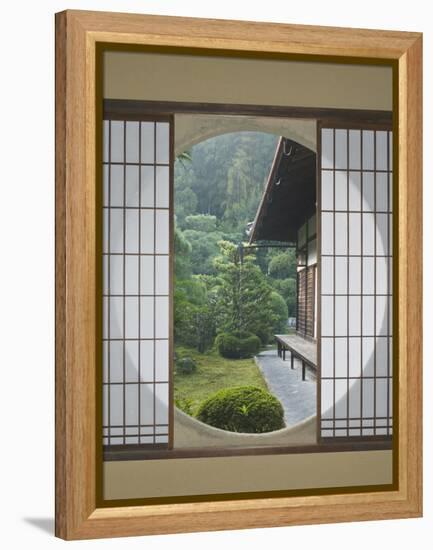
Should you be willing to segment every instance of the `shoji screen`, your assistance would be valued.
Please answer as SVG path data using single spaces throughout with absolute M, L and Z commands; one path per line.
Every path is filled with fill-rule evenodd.
M 170 440 L 169 412 L 170 404 L 171 303 L 170 298 L 171 270 L 171 227 L 172 173 L 171 123 L 167 121 L 142 121 L 104 120 L 103 128 L 103 445 L 168 445 Z
M 320 132 L 321 144 L 320 189 L 319 207 L 321 224 L 320 233 L 320 351 L 320 434 L 322 438 L 351 437 L 383 437 L 392 435 L 392 133 L 386 130 L 322 128 Z

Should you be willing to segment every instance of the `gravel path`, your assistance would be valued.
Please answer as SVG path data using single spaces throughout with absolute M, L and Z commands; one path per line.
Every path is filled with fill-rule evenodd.
M 278 357 L 276 349 L 263 351 L 256 357 L 256 361 L 264 377 L 270 392 L 278 398 L 283 406 L 286 425 L 289 426 L 294 425 L 316 413 L 316 381 L 313 375 L 307 370 L 306 381 L 302 381 L 302 373 L 301 362 L 295 359 L 294 363 L 295 369 L 290 369 L 290 353 L 287 352 L 285 361 Z

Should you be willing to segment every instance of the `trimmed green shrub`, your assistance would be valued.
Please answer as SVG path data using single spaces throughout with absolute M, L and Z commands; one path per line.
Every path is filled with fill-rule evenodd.
M 188 398 L 179 399 L 175 399 L 175 403 L 176 407 L 185 413 L 191 416 L 194 416 L 193 412 L 193 400 Z
M 221 356 L 231 359 L 247 358 L 259 353 L 261 343 L 259 338 L 253 334 L 246 334 L 239 337 L 233 334 L 225 333 L 220 333 L 217 337 L 215 341 L 216 346 Z
M 262 433 L 274 431 L 284 427 L 284 413 L 282 405 L 277 398 L 265 390 L 252 386 L 241 386 L 221 390 L 217 392 L 202 403 L 199 408 L 196 415 L 199 420 L 209 425 L 228 431 L 243 433 Z
M 181 357 L 176 360 L 176 373 L 181 374 L 189 375 L 195 372 L 197 368 L 196 362 L 190 357 Z

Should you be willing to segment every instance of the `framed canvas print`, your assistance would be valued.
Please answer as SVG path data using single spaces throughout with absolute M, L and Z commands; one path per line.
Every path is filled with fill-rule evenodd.
M 56 14 L 56 535 L 72 539 L 420 516 L 421 510 L 421 182 L 421 34 L 413 33 L 298 26 L 77 11 Z

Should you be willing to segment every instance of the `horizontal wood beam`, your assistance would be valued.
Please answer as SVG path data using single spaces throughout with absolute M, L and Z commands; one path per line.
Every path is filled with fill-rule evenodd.
M 258 105 L 240 104 L 206 103 L 166 101 L 104 99 L 104 118 L 114 120 L 118 119 L 127 120 L 145 120 L 152 114 L 164 115 L 181 114 L 214 114 L 229 115 L 260 116 L 320 120 L 327 123 L 340 124 L 356 124 L 382 126 L 392 128 L 392 111 L 351 109 L 323 108 L 288 106 Z

